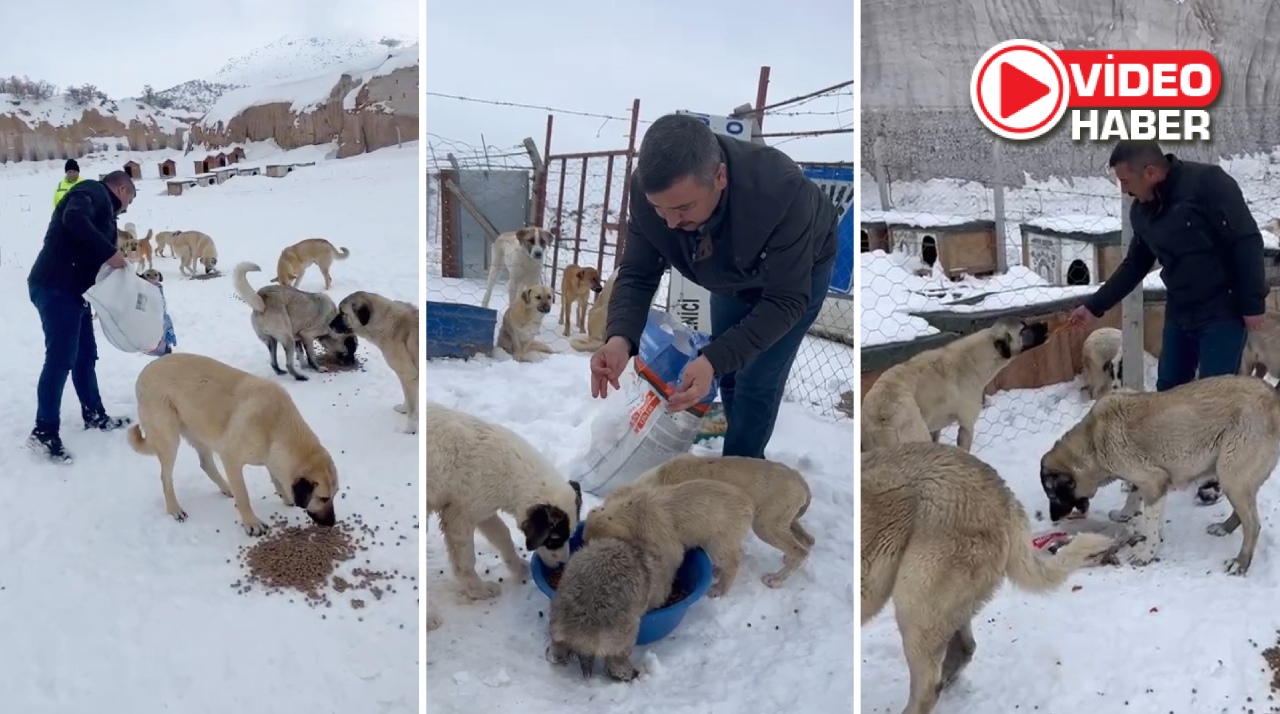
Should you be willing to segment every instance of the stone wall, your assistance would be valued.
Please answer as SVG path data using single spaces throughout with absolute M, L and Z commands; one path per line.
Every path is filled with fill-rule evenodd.
M 310 111 L 295 113 L 288 101 L 249 107 L 224 124 L 220 122 L 212 128 L 197 124 L 193 129 L 193 141 L 220 148 L 233 144 L 274 139 L 280 147 L 287 150 L 309 145 L 338 143 L 338 157 L 342 158 L 418 139 L 418 123 L 419 67 L 400 68 L 389 74 L 373 78 L 362 85 L 344 74 L 324 102 Z M 345 108 L 345 97 L 356 89 L 353 108 Z
M 100 113 L 97 109 L 87 109 L 79 119 L 63 127 L 32 119 L 20 107 L 12 111 L 0 114 L 0 162 L 12 161 L 78 158 L 92 150 L 91 139 L 108 138 L 127 141 L 129 151 L 142 151 L 182 147 L 183 130 L 167 131 L 157 123 L 132 120 L 126 124 L 113 115 Z
M 1211 109 L 1213 144 L 1170 148 L 1186 158 L 1208 160 L 1224 156 L 1270 151 L 1280 144 L 1280 75 L 1274 71 L 1280 60 L 1280 5 L 1271 0 L 1128 0 L 1124 2 L 1044 2 L 1040 0 L 862 0 L 862 110 L 861 157 L 868 170 L 873 164 L 872 144 L 876 135 L 884 135 L 892 181 L 952 178 L 984 180 L 990 177 L 992 135 L 981 125 L 970 106 L 968 92 L 973 63 L 994 44 L 1007 39 L 1030 39 L 1065 49 L 1204 49 L 1215 55 L 1222 68 L 1225 86 Z M 1004 160 L 1008 169 L 1006 183 L 1020 184 L 1024 170 L 1032 176 L 1104 176 L 1108 147 L 1072 143 L 1068 118 L 1043 140 L 1005 143 Z

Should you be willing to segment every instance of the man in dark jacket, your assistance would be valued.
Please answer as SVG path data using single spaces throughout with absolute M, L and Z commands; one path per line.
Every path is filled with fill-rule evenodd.
M 727 423 L 723 455 L 761 458 L 772 433 L 787 377 L 805 334 L 814 321 L 829 288 L 836 247 L 837 208 L 785 153 L 773 148 L 715 135 L 706 124 L 693 116 L 667 115 L 655 121 L 644 136 L 632 182 L 628 231 L 609 306 L 606 344 L 591 357 L 592 396 L 605 396 L 635 355 L 654 295 L 668 265 L 710 292 L 711 343 L 686 367 L 668 409 L 679 412 L 695 405 L 709 393 L 713 377 L 717 374 Z
M 80 403 L 86 429 L 113 430 L 130 424 L 130 419 L 108 417 L 102 404 L 95 373 L 97 354 L 91 311 L 82 294 L 95 283 L 103 264 L 119 270 L 127 265 L 116 244 L 116 216 L 126 210 L 136 193 L 132 180 L 122 170 L 107 175 L 102 181 L 82 180 L 76 183 L 56 207 L 40 251 L 28 277 L 29 295 L 39 314 L 45 338 L 45 360 L 37 385 L 38 406 L 35 426 L 27 445 L 55 462 L 69 463 L 72 457 L 64 448 L 59 434 L 62 395 L 69 372 Z
M 1238 185 L 1220 166 L 1179 160 L 1150 141 L 1120 141 L 1113 150 L 1109 162 L 1123 190 L 1135 199 L 1129 211 L 1133 234 L 1128 253 L 1107 281 L 1070 315 L 1073 326 L 1085 326 L 1115 306 L 1140 284 L 1158 259 L 1167 293 L 1166 311 L 1156 390 L 1165 391 L 1200 378 L 1238 373 L 1248 332 L 1261 326 L 1269 289 L 1265 280 L 1262 237 Z M 1222 495 L 1216 479 L 1205 482 L 1196 493 L 1200 503 L 1214 504 Z

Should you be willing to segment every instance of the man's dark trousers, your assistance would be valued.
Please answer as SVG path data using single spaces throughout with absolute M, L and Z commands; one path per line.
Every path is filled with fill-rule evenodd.
M 62 397 L 69 372 L 85 416 L 103 412 L 103 407 L 96 378 L 95 365 L 97 358 L 96 344 L 90 307 L 80 295 L 35 284 L 29 284 L 29 296 L 39 314 L 45 338 L 45 362 L 37 386 L 38 406 L 36 420 L 36 428 L 54 433 L 59 431 Z
M 1166 319 L 1162 335 L 1162 351 L 1159 361 L 1156 391 L 1163 392 L 1193 381 L 1196 377 L 1198 368 L 1200 378 L 1238 374 L 1248 333 L 1241 318 L 1235 318 L 1213 322 L 1198 328 L 1183 328 Z
M 829 289 L 832 265 L 813 271 L 809 303 L 799 322 L 780 339 L 737 372 L 720 376 L 719 389 L 727 425 L 722 452 L 723 456 L 764 458 L 764 450 L 771 437 L 789 373 L 803 339 L 814 322 Z M 712 293 L 709 302 L 713 339 L 739 323 L 752 309 L 753 303 L 731 296 Z

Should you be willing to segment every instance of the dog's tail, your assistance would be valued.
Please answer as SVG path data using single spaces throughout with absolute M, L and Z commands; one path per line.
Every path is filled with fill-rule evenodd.
M 256 312 L 265 312 L 265 303 L 262 298 L 252 287 L 249 283 L 246 276 L 248 272 L 257 272 L 261 270 L 258 265 L 250 262 L 241 262 L 235 266 L 233 278 L 235 290 L 238 296 Z
M 155 450 L 148 444 L 139 424 L 135 424 L 127 431 L 127 439 L 130 446 L 136 453 L 144 455 L 155 455 Z
M 347 248 L 344 247 L 340 248 L 334 248 L 334 258 L 337 260 L 344 260 L 350 256 L 350 252 Z
M 1042 556 L 1032 543 L 1032 534 L 1025 513 L 1018 509 L 1010 529 L 1010 550 L 1006 566 L 1006 575 L 1017 587 L 1030 592 L 1046 592 L 1061 586 L 1072 573 L 1084 565 L 1089 559 L 1103 554 L 1116 543 L 1112 538 L 1096 533 L 1082 533 L 1075 536 L 1052 556 Z
M 604 342 L 596 338 L 584 334 L 582 335 L 574 335 L 569 341 L 571 347 L 576 350 L 582 352 L 593 352 L 601 348 L 604 344 Z

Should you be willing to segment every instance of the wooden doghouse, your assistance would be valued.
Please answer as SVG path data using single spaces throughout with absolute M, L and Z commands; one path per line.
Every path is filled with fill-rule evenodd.
M 1111 275 L 1124 257 L 1120 247 L 1121 235 L 1120 219 L 1111 217 L 1076 216 L 1039 217 L 1020 225 L 1022 237 L 1022 264 L 1052 285 L 1060 286 L 1101 284 Z
M 229 165 L 230 161 L 226 153 L 221 152 L 210 157 L 213 161 L 210 165 L 210 169 L 225 167 Z
M 210 169 L 206 159 L 195 160 L 193 166 L 195 175 L 207 173 Z
M 204 173 L 194 177 L 197 186 L 211 186 L 215 184 L 216 180 L 215 174 L 211 173 Z
M 195 187 L 197 184 L 196 180 L 185 178 L 183 179 L 173 179 L 166 181 L 166 191 L 167 195 L 178 196 L 183 195 L 184 190 L 188 188 Z
M 158 164 L 159 174 L 160 178 L 171 178 L 176 177 L 176 162 L 171 159 L 166 159 L 166 160 Z
M 277 164 L 275 165 L 267 165 L 265 168 L 265 175 L 269 177 L 273 177 L 277 178 L 285 176 L 293 170 L 293 166 L 289 165 Z
M 891 250 L 888 227 L 884 220 L 863 220 L 860 224 L 860 252 L 864 253 L 879 250 L 887 252 Z
M 215 178 L 215 183 L 220 184 L 225 183 L 226 180 L 237 175 L 237 169 L 232 166 L 224 166 L 226 167 L 217 168 L 212 172 Z
M 140 180 L 142 176 L 141 166 L 138 162 L 130 160 L 124 164 L 123 169 L 129 176 L 131 179 Z
M 246 158 L 246 153 L 243 147 L 236 146 L 229 154 L 232 163 L 238 163 Z
M 987 276 L 995 273 L 998 265 L 997 256 L 998 242 L 994 222 L 990 220 L 968 220 L 924 213 L 915 215 L 890 212 L 884 216 L 892 251 L 914 255 L 930 268 L 939 263 L 947 277 L 958 278 L 965 274 L 973 276 Z
M 236 176 L 259 176 L 262 172 L 261 167 L 255 166 L 238 166 L 236 169 Z

